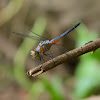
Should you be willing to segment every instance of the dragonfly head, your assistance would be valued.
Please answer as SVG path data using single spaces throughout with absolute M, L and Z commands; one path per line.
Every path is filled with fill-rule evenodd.
M 30 55 L 31 56 L 33 57 L 31 58 L 35 58 L 39 56 L 39 52 L 34 50 L 31 50 Z

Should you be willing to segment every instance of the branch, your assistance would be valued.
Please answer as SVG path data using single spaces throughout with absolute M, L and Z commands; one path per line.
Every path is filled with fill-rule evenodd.
M 99 48 L 100 48 L 100 38 L 94 41 L 91 41 L 87 43 L 81 47 L 75 49 L 65 53 L 65 54 L 60 55 L 46 62 L 45 63 L 38 66 L 32 69 L 27 72 L 27 75 L 32 76 L 34 77 L 39 75 L 40 74 L 49 70 L 57 66 L 58 65 L 59 65 L 68 61 L 72 58 L 75 58 L 89 52 L 92 52 Z M 69 55 L 71 56 L 68 56 Z

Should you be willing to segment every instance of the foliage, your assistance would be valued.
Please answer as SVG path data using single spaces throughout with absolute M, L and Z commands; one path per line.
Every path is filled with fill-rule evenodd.
M 96 92 L 96 88 L 97 90 L 100 84 L 100 72 L 99 68 L 100 70 L 99 65 L 100 63 L 99 62 L 100 58 L 99 54 L 100 56 L 100 51 L 98 50 L 93 53 L 94 54 L 89 53 L 84 55 L 80 57 L 80 61 L 77 67 L 76 74 L 76 84 L 75 91 L 74 91 L 76 96 L 82 98 L 89 97 L 87 96 L 91 95 Z M 96 40 L 98 37 L 98 33 L 96 32 L 89 32 L 87 28 L 86 29 L 85 25 L 81 25 L 80 28 L 76 29 L 77 31 L 76 47 L 83 45 L 88 42 L 92 40 Z

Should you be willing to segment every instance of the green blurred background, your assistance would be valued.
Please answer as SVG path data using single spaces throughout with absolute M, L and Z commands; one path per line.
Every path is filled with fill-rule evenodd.
M 100 66 L 100 51 L 99 49 L 92 54 L 90 53 L 84 55 L 67 63 L 59 65 L 59 66 L 47 72 L 46 72 L 35 78 L 27 76 L 26 73 L 28 70 L 34 67 L 35 60 L 32 59 L 29 55 L 31 49 L 36 47 L 38 42 L 27 38 L 23 38 L 11 33 L 13 32 L 17 32 L 25 34 L 29 34 L 34 35 L 34 34 L 29 32 L 28 28 L 40 35 L 51 39 L 58 36 L 78 22 L 82 22 L 80 26 L 68 35 L 58 42 L 67 50 L 70 50 L 81 46 L 90 41 L 95 40 L 100 36 L 99 32 L 100 22 L 99 23 L 100 17 L 100 1 L 98 0 L 41 0 L 0 0 L 0 100 L 100 100 Z

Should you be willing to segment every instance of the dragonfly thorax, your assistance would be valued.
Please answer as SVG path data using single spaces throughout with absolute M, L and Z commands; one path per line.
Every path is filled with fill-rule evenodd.
M 30 55 L 31 56 L 33 57 L 31 58 L 35 58 L 39 56 L 39 52 L 35 50 L 31 50 Z
M 42 53 L 43 54 L 51 48 L 52 44 L 49 40 L 44 40 L 46 41 L 41 41 L 38 45 L 35 50 L 39 52 L 41 54 Z

